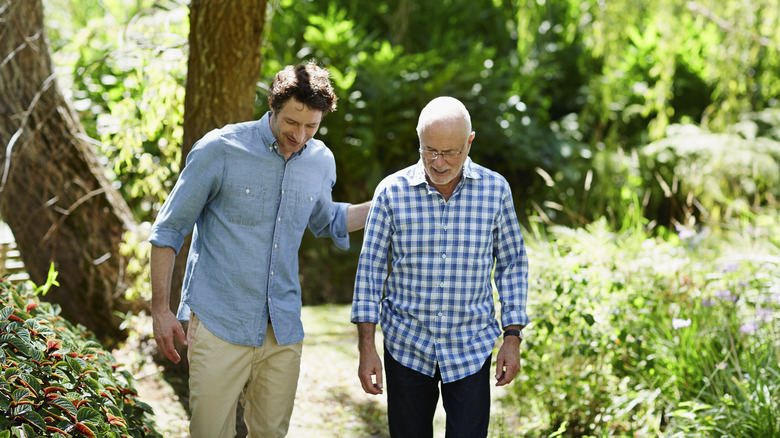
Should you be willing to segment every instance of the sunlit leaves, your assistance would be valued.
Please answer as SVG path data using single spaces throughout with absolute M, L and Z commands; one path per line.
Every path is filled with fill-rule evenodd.
M 527 239 L 535 259 L 530 281 L 529 309 L 532 323 L 526 330 L 523 371 L 513 390 L 525 413 L 521 425 L 549 418 L 549 428 L 567 420 L 567 435 L 691 436 L 717 426 L 723 435 L 742 436 L 748 423 L 757 436 L 772 436 L 778 416 L 780 377 L 776 371 L 780 281 L 780 260 L 773 255 L 779 242 L 768 237 L 780 231 L 780 219 L 774 215 L 759 220 L 730 223 L 731 232 L 714 235 L 703 230 L 679 240 L 673 235 L 664 241 L 633 228 L 617 234 L 602 221 L 577 229 L 558 227 L 548 229 L 546 235 Z M 525 433 L 541 434 L 538 428 Z
M 14 431 L 12 436 L 43 437 L 75 435 L 76 431 L 87 436 L 113 437 L 126 436 L 158 436 L 148 415 L 152 413 L 150 408 L 136 399 L 138 394 L 132 386 L 132 376 L 126 371 L 116 371 L 113 357 L 102 349 L 101 345 L 88 335 L 75 330 L 73 326 L 58 316 L 58 310 L 48 303 L 39 302 L 35 293 L 27 284 L 15 285 L 0 282 L 0 344 L 2 351 L 0 382 L 0 429 Z

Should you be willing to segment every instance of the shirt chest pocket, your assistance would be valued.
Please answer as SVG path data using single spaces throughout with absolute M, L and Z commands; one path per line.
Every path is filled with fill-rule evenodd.
M 319 197 L 319 193 L 310 192 L 299 190 L 292 190 L 288 205 L 291 207 L 290 214 L 295 229 L 301 230 L 306 228 L 312 213 L 313 209 L 317 202 Z
M 235 184 L 228 184 L 226 193 L 225 208 L 227 218 L 230 222 L 241 225 L 254 226 L 261 224 L 263 218 L 264 198 L 264 189 L 259 186 L 255 186 Z

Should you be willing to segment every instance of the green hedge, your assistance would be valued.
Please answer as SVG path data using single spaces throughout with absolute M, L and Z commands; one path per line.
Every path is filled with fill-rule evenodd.
M 2 368 L 0 375 L 0 438 L 21 437 L 161 437 L 154 429 L 151 407 L 138 399 L 131 373 L 118 369 L 114 357 L 108 352 L 82 327 L 75 327 L 60 316 L 58 306 L 40 301 L 37 295 L 41 288 L 34 290 L 27 284 L 13 284 L 3 281 L 0 285 L 0 361 Z

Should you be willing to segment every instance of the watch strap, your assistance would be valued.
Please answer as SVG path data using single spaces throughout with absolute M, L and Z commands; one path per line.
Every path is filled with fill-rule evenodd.
M 503 334 L 504 338 L 505 338 L 508 336 L 516 336 L 522 339 L 522 335 L 520 330 L 512 329 L 508 330 L 505 330 Z

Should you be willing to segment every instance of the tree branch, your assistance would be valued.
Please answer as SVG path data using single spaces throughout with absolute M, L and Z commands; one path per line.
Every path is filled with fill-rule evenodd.
M 43 83 L 42 87 L 36 94 L 25 112 L 19 127 L 10 140 L 6 148 L 6 153 L 2 176 L 0 180 L 0 192 L 4 191 L 8 176 L 10 171 L 11 157 L 15 143 L 22 134 L 32 112 L 43 93 L 49 89 L 56 76 L 52 73 Z

